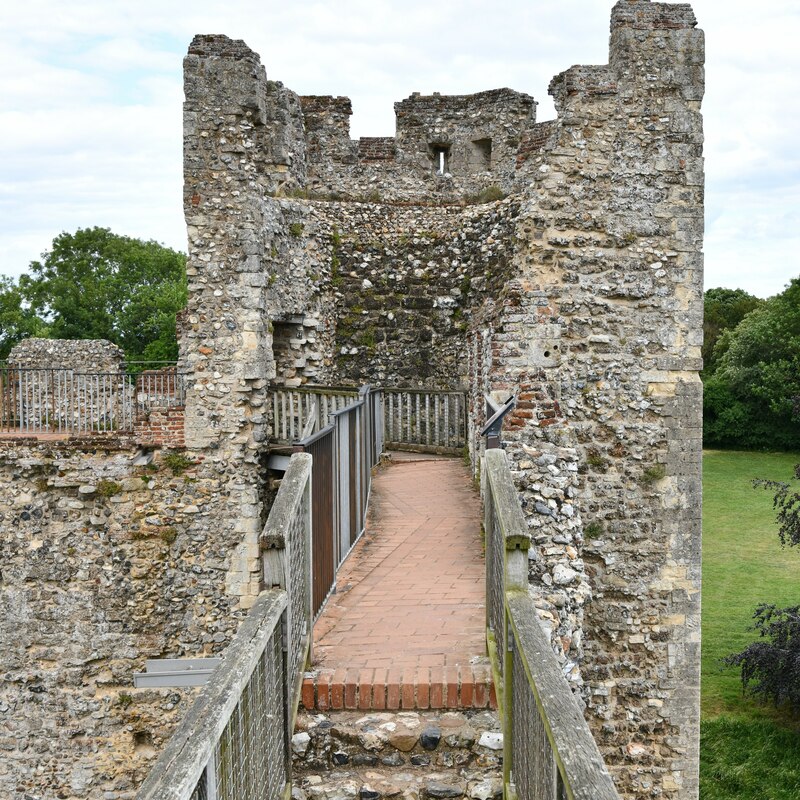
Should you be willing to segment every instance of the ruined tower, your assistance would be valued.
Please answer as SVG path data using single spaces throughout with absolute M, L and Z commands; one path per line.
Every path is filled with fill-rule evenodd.
M 702 150 L 703 38 L 689 5 L 622 0 L 612 10 L 609 64 L 572 67 L 552 79 L 557 119 L 536 123 L 534 99 L 506 88 L 457 97 L 414 95 L 396 104 L 396 137 L 350 140 L 347 97 L 301 97 L 267 77 L 258 57 L 244 43 L 221 36 L 196 36 L 186 60 L 185 203 L 190 242 L 190 301 L 181 354 L 191 374 L 186 434 L 197 446 L 236 441 L 253 448 L 266 434 L 265 385 L 367 382 L 469 389 L 472 399 L 472 463 L 477 464 L 483 393 L 517 394 L 518 402 L 504 433 L 520 497 L 535 541 L 530 579 L 541 612 L 621 791 L 630 796 L 693 797 L 698 792 L 700 509 L 703 174 Z
M 269 500 L 264 481 L 271 389 L 309 383 L 407 385 L 466 390 L 470 399 L 470 458 L 479 469 L 485 392 L 518 399 L 502 435 L 533 544 L 529 556 L 530 594 L 621 795 L 689 800 L 698 794 L 700 587 L 702 255 L 704 179 L 702 153 L 703 39 L 690 5 L 621 0 L 612 8 L 609 64 L 572 67 L 552 79 L 557 119 L 537 123 L 535 99 L 506 87 L 457 97 L 414 94 L 396 104 L 396 136 L 351 140 L 347 97 L 300 96 L 272 79 L 247 44 L 218 35 L 196 36 L 185 59 L 184 154 L 189 296 L 180 331 L 180 371 L 186 375 L 186 405 L 152 417 L 144 446 L 136 431 L 62 441 L 0 440 L 0 527 L 3 545 L 0 714 L 4 724 L 0 794 L 131 797 L 191 701 L 191 690 L 132 690 L 132 673 L 148 659 L 222 653 L 261 589 L 259 537 Z M 162 446 L 182 447 L 179 459 L 165 460 Z

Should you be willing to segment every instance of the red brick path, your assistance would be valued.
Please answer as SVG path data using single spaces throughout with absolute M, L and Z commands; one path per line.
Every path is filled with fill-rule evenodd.
M 314 667 L 318 674 L 304 686 L 304 705 L 321 708 L 398 708 L 485 707 L 490 704 L 491 684 L 485 653 L 484 559 L 480 531 L 480 502 L 467 469 L 459 460 L 394 454 L 393 463 L 379 469 L 373 481 L 367 530 L 339 572 L 336 590 L 314 628 Z

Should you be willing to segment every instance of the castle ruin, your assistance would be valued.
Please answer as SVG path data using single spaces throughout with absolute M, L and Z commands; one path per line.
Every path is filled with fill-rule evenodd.
M 690 5 L 620 0 L 612 10 L 609 64 L 571 67 L 551 80 L 558 118 L 537 123 L 534 98 L 507 88 L 454 97 L 415 94 L 396 104 L 396 137 L 350 139 L 348 98 L 298 95 L 267 76 L 258 56 L 243 43 L 219 35 L 194 37 L 185 60 L 185 212 L 189 236 L 189 303 L 180 323 L 180 362 L 187 388 L 182 434 L 191 478 L 161 466 L 158 446 L 140 463 L 141 443 L 121 437 L 69 442 L 0 441 L 0 523 L 3 529 L 3 615 L 0 646 L 5 654 L 0 706 L 4 726 L 0 789 L 36 797 L 130 797 L 186 706 L 188 692 L 151 689 L 133 696 L 131 674 L 146 658 L 221 652 L 260 590 L 259 536 L 267 502 L 264 460 L 269 447 L 269 389 L 276 386 L 381 384 L 464 389 L 470 398 L 470 455 L 478 469 L 484 393 L 518 398 L 502 434 L 533 543 L 530 589 L 620 793 L 626 797 L 697 797 L 699 728 L 702 276 L 703 197 L 702 117 L 704 42 Z

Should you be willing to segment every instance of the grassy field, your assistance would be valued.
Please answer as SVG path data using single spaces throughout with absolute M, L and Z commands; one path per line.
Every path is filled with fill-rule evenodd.
M 742 696 L 738 668 L 722 668 L 720 661 L 724 656 L 742 649 L 757 636 L 750 628 L 754 607 L 762 601 L 784 606 L 800 603 L 800 551 L 780 548 L 771 495 L 768 490 L 752 488 L 752 478 L 789 479 L 800 455 L 707 451 L 704 457 L 703 562 L 703 611 L 701 797 L 705 800 L 796 800 L 800 797 L 800 722 Z

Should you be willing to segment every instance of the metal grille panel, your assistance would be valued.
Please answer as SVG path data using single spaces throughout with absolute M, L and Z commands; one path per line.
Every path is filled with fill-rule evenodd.
M 173 368 L 143 372 L 137 375 L 122 372 L 110 373 L 81 373 L 61 368 L 1 368 L 0 373 L 0 430 L 34 433 L 67 433 L 76 434 L 131 431 L 138 418 L 152 409 L 178 406 L 184 403 L 184 378 Z
M 216 797 L 220 800 L 280 800 L 287 780 L 283 736 L 285 721 L 283 700 L 281 626 L 277 626 L 244 689 L 217 745 L 215 753 L 216 771 Z
M 429 390 L 398 389 L 385 391 L 385 438 L 388 443 L 459 449 L 466 445 L 466 395 L 460 392 L 445 392 Z
M 503 674 L 504 623 L 504 569 L 505 543 L 495 509 L 491 486 L 487 486 L 485 497 L 486 510 L 485 519 L 486 554 L 486 591 L 487 619 L 490 630 L 494 633 L 499 657 L 496 665 L 501 675 Z
M 301 437 L 304 428 L 310 417 L 316 414 L 317 427 L 319 431 L 327 425 L 330 415 L 346 407 L 357 399 L 357 392 L 353 390 L 334 390 L 320 387 L 309 389 L 277 389 L 272 392 L 270 406 L 273 441 L 289 443 L 296 441 Z
M 298 673 L 304 669 L 307 646 L 307 640 L 310 635 L 312 623 L 309 613 L 311 606 L 310 563 L 309 542 L 306 534 L 310 500 L 308 486 L 302 492 L 302 496 L 287 533 L 289 562 L 290 646 L 290 661 L 288 674 L 291 688 Z
M 190 800 L 209 800 L 208 791 L 207 773 L 204 771 L 195 789 L 190 798 Z
M 511 772 L 519 800 L 555 800 L 557 771 L 553 754 L 538 707 L 521 659 L 515 651 L 512 662 L 512 698 L 505 711 L 511 715 L 512 737 L 512 755 Z

